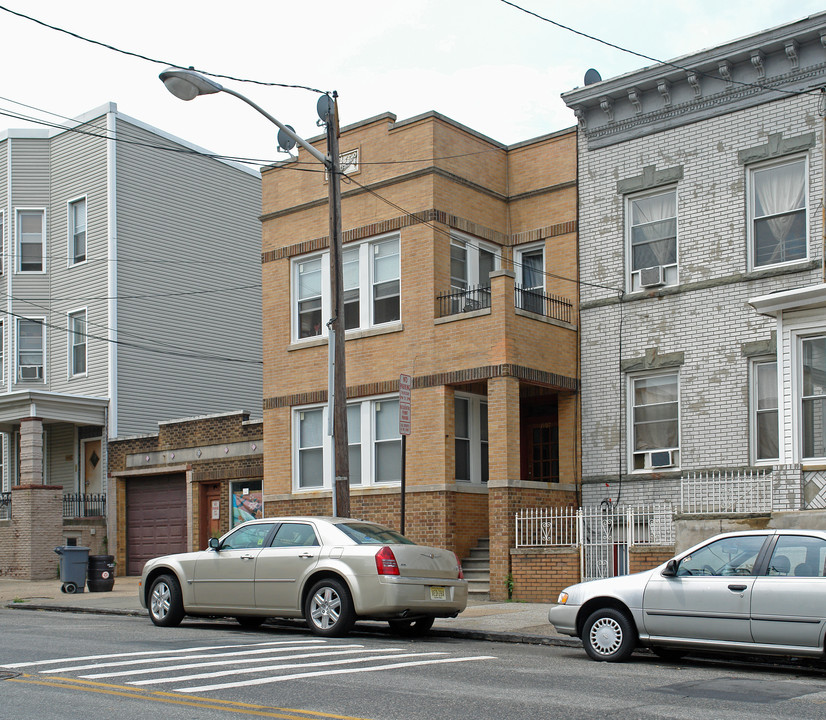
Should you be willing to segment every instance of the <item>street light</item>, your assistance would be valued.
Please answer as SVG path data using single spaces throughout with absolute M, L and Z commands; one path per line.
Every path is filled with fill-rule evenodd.
M 278 139 L 279 146 L 287 150 L 298 144 L 324 165 L 328 172 L 331 298 L 333 315 L 328 325 L 330 395 L 332 399 L 332 431 L 334 447 L 333 513 L 338 516 L 350 517 L 348 440 L 347 431 L 344 337 L 341 203 L 340 184 L 340 160 L 338 144 L 338 127 L 336 102 L 327 95 L 322 95 L 317 106 L 320 119 L 325 123 L 328 154 L 324 154 L 294 132 L 292 127 L 283 124 L 247 97 L 192 70 L 169 68 L 158 75 L 169 92 L 181 100 L 188 101 L 200 96 L 222 92 L 229 94 L 248 104 L 279 128 Z

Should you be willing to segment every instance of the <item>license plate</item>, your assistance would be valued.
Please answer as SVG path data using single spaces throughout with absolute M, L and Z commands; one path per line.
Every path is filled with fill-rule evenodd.
M 446 591 L 445 587 L 439 586 L 430 586 L 430 600 L 446 600 Z

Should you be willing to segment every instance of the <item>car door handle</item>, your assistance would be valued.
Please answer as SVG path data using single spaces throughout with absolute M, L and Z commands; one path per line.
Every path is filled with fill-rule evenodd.
M 300 554 L 299 553 L 298 557 L 304 559 L 309 559 L 314 557 L 314 554 L 308 552 L 304 552 Z
M 730 584 L 732 585 L 728 585 L 728 589 L 734 592 L 742 592 L 746 590 L 747 589 L 747 585 L 739 585 Z
M 250 560 L 254 559 L 255 556 L 250 554 L 246 555 L 244 555 L 240 556 L 240 559 L 245 560 Z

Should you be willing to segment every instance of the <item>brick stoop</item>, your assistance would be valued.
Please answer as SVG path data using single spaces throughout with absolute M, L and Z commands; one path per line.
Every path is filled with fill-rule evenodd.
M 490 583 L 489 538 L 479 538 L 476 547 L 471 548 L 469 556 L 461 560 L 464 576 L 468 583 L 468 591 L 469 597 L 475 600 L 489 600 Z

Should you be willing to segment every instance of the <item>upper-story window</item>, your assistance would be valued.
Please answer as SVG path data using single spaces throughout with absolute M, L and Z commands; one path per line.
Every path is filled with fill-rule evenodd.
M 752 400 L 751 404 L 752 416 L 751 422 L 753 453 L 755 462 L 776 460 L 779 456 L 778 393 L 777 362 L 769 359 L 752 362 Z
M 68 210 L 69 244 L 69 264 L 72 265 L 81 263 L 86 261 L 87 248 L 86 235 L 86 198 L 82 198 L 69 203 Z
M 18 270 L 22 272 L 42 272 L 45 268 L 45 210 L 18 210 L 17 219 L 18 255 L 19 259 Z
M 357 244 L 344 249 L 342 259 L 344 309 L 345 330 L 363 329 L 400 321 L 400 245 L 398 235 Z M 325 323 L 331 316 L 329 252 L 293 260 L 293 285 L 294 289 L 293 314 L 294 339 L 299 340 L 327 334 Z
M 802 382 L 800 403 L 802 454 L 803 459 L 820 458 L 826 457 L 826 336 L 804 338 L 801 340 Z
M 517 288 L 517 306 L 525 310 L 539 313 L 543 313 L 545 284 L 544 245 L 526 247 L 514 250 Z
M 632 466 L 633 470 L 650 470 L 678 466 L 680 446 L 679 427 L 679 397 L 678 374 L 671 373 L 631 377 L 631 399 L 630 406 L 631 414 Z
M 499 253 L 496 247 L 475 239 L 467 238 L 463 236 L 453 235 L 451 239 L 450 254 L 451 287 L 453 291 L 462 291 L 474 286 L 489 286 L 489 274 L 499 268 Z
M 630 287 L 632 291 L 664 285 L 675 285 L 678 281 L 676 193 L 673 188 L 668 190 L 628 197 L 626 214 L 628 255 L 630 259 Z
M 45 333 L 45 327 L 42 319 L 24 318 L 19 318 L 17 322 L 17 340 L 18 356 L 17 360 L 19 381 L 42 381 L 44 377 Z
M 81 310 L 69 314 L 70 359 L 70 376 L 85 375 L 87 366 L 87 315 L 86 310 Z
M 749 168 L 749 226 L 751 261 L 754 268 L 807 259 L 807 162 L 804 157 L 793 160 L 760 165 Z

